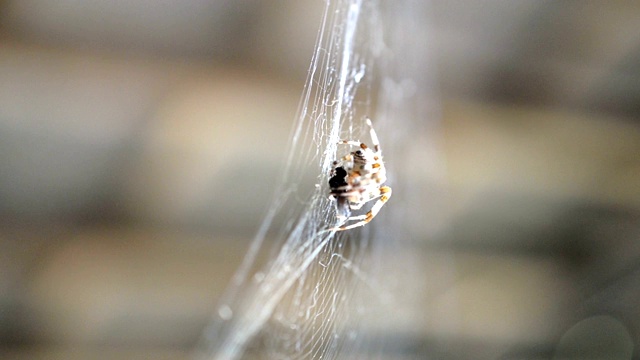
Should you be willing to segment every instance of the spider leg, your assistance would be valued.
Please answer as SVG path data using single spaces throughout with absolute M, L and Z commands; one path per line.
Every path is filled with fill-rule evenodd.
M 342 231 L 362 226 L 368 223 L 378 214 L 380 210 L 388 200 L 391 196 L 393 190 L 388 186 L 384 186 L 379 189 L 380 197 L 367 214 L 358 216 L 349 217 L 344 221 L 359 221 L 349 225 L 333 228 L 329 230 Z
M 372 121 L 368 118 L 367 117 L 366 122 L 370 129 L 370 138 L 371 136 L 373 146 L 376 153 L 380 153 L 380 146 L 378 137 L 376 132 L 374 128 L 373 129 Z
M 380 153 L 380 146 L 379 139 L 375 130 L 373 127 L 372 122 L 368 117 L 366 122 L 370 129 L 370 135 L 374 149 L 375 153 L 378 154 Z M 361 142 L 353 140 L 340 140 L 337 144 L 344 144 L 348 145 L 361 147 L 363 149 L 368 149 L 367 145 Z
M 353 146 L 357 146 L 362 148 L 365 149 L 367 148 L 366 144 L 357 141 L 351 140 L 341 140 L 337 143 L 340 144 L 344 144 Z

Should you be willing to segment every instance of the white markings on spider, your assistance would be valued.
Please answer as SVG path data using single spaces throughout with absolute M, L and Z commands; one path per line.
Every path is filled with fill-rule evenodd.
M 373 146 L 373 150 L 364 143 L 351 140 L 342 140 L 337 144 L 344 144 L 360 148 L 344 156 L 338 161 L 334 161 L 329 179 L 330 195 L 336 202 L 337 217 L 344 225 L 329 230 L 341 231 L 363 226 L 370 222 L 378 213 L 391 196 L 392 190 L 389 186 L 382 186 L 386 181 L 386 170 L 382 158 L 379 141 L 370 119 L 365 120 L 370 129 L 370 135 Z M 378 199 L 365 215 L 351 216 L 351 210 L 360 210 L 365 204 Z M 345 223 L 353 221 L 357 222 L 347 225 Z

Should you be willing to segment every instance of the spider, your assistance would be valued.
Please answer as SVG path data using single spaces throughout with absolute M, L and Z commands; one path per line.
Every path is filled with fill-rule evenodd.
M 373 150 L 364 143 L 351 140 L 342 140 L 337 144 L 344 144 L 360 148 L 344 156 L 338 161 L 334 161 L 329 179 L 330 197 L 336 201 L 337 217 L 344 223 L 352 221 L 358 221 L 351 224 L 333 228 L 329 230 L 341 231 L 363 226 L 370 222 L 378 213 L 391 196 L 392 190 L 389 186 L 382 186 L 386 180 L 386 170 L 383 162 L 378 137 L 369 118 L 366 122 L 370 129 L 370 136 L 373 143 Z M 352 210 L 359 210 L 366 204 L 377 199 L 375 203 L 365 215 L 350 216 Z

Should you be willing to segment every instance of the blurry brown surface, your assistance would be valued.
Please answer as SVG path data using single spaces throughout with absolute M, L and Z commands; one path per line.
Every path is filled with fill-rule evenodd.
M 0 2 L 0 281 L 0 359 L 186 359 L 266 212 L 281 165 L 320 19 L 321 2 L 182 2 L 160 8 L 141 0 L 126 2 L 54 2 L 32 0 Z M 435 1 L 429 25 L 443 103 L 441 144 L 447 171 L 449 228 L 434 238 L 425 238 L 421 266 L 431 276 L 428 284 L 414 284 L 423 291 L 401 306 L 408 312 L 378 317 L 369 326 L 398 334 L 399 353 L 442 358 L 548 358 L 569 328 L 596 314 L 616 318 L 637 346 L 640 340 L 640 145 L 640 7 L 631 2 L 488 2 Z M 389 255 L 389 266 L 403 261 L 402 253 Z

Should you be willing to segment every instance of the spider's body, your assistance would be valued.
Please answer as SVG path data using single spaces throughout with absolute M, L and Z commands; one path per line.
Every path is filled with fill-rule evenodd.
M 359 149 L 344 156 L 338 161 L 334 161 L 329 183 L 330 189 L 330 196 L 336 200 L 337 217 L 343 219 L 343 223 L 351 221 L 358 221 L 352 224 L 339 227 L 332 229 L 338 231 L 345 230 L 365 225 L 373 219 L 391 195 L 391 188 L 383 185 L 386 181 L 386 170 L 383 163 L 378 138 L 370 120 L 366 119 L 370 129 L 370 134 L 373 144 L 373 150 L 363 143 L 349 140 L 343 140 L 338 143 L 359 147 Z M 352 210 L 359 210 L 366 204 L 374 199 L 379 199 L 365 215 L 350 216 Z

